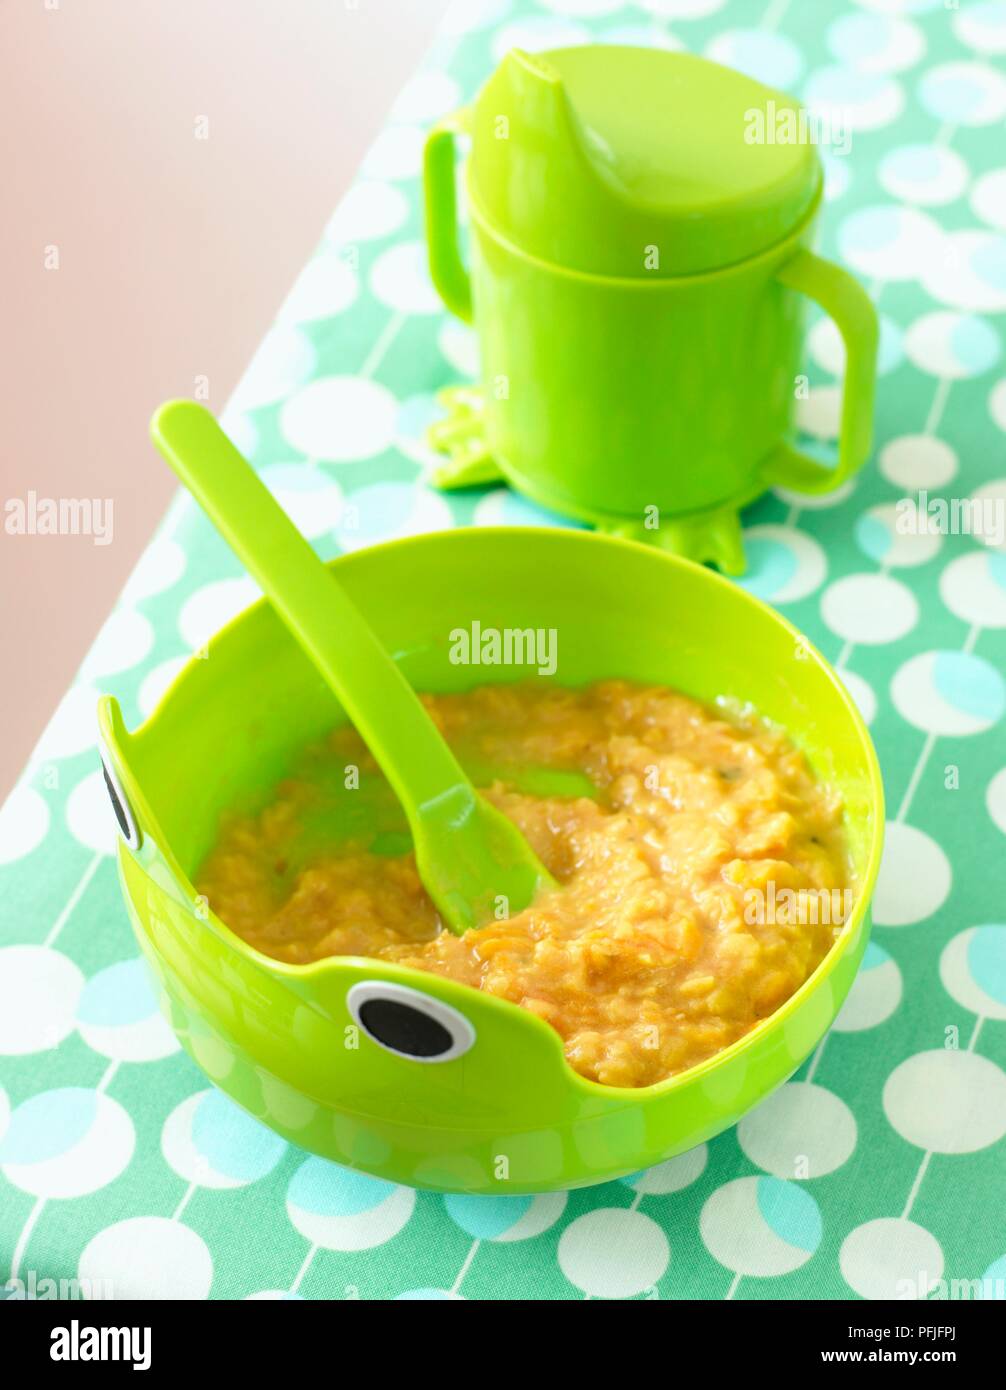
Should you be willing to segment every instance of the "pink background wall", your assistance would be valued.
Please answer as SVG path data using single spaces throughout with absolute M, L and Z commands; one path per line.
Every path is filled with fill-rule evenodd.
M 445 0 L 6 0 L 0 8 L 0 159 L 5 197 L 0 229 L 0 650 L 4 657 L 0 800 L 13 782 L 171 496 L 171 479 L 147 442 L 147 420 L 160 399 L 192 394 L 197 376 L 208 377 L 212 409 L 222 406 L 402 85 L 420 60 L 447 5 Z M 112 497 L 115 505 L 113 542 L 101 548 L 86 536 L 9 536 L 3 529 L 3 503 L 31 491 L 42 497 Z M 45 269 L 46 247 L 58 248 L 59 269 Z M 208 121 L 208 139 L 195 138 L 198 118 Z

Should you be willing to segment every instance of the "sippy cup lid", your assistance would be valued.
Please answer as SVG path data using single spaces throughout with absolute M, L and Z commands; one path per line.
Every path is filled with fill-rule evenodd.
M 585 273 L 622 277 L 675 277 L 728 266 L 764 251 L 799 225 L 817 201 L 822 181 L 821 165 L 797 101 L 738 72 L 693 55 L 634 47 L 586 45 L 531 55 L 512 49 L 480 92 L 473 109 L 469 193 L 473 214 L 506 240 L 538 259 Z

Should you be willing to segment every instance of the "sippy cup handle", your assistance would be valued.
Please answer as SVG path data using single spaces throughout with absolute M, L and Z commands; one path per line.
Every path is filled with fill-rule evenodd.
M 463 108 L 440 120 L 431 130 L 426 141 L 424 153 L 424 186 L 426 231 L 431 277 L 447 308 L 464 321 L 472 322 L 471 288 L 468 274 L 461 257 L 458 242 L 455 164 L 455 140 L 458 135 L 466 132 L 467 110 Z
M 871 447 L 878 327 L 874 306 L 859 282 L 842 268 L 806 250 L 800 250 L 775 273 L 782 284 L 813 299 L 833 319 L 844 341 L 847 358 L 843 392 L 837 468 L 828 468 L 788 444 L 782 444 L 767 462 L 764 475 L 766 484 L 808 494 L 823 494 L 838 488 L 864 464 Z

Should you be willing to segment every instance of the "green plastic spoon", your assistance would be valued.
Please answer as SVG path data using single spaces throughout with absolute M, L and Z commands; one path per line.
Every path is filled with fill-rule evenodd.
M 192 401 L 174 401 L 159 408 L 150 427 L 156 446 L 257 582 L 332 690 L 373 754 L 406 812 L 422 881 L 446 925 L 457 934 L 504 913 L 510 915 L 527 907 L 539 889 L 554 883 L 514 825 L 476 791 L 409 684 L 350 599 L 208 411 Z

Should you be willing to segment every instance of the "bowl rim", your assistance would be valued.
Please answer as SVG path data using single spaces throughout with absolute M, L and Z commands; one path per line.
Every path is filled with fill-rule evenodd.
M 549 543 L 576 548 L 587 546 L 648 553 L 656 562 L 701 577 L 701 583 L 729 592 L 733 601 L 784 629 L 833 688 L 854 731 L 867 768 L 873 822 L 866 865 L 854 908 L 834 943 L 810 976 L 776 1009 L 734 1042 L 690 1067 L 644 1087 L 615 1086 L 591 1080 L 575 1070 L 566 1059 L 561 1036 L 545 1020 L 509 1000 L 435 974 L 365 956 L 335 955 L 304 964 L 280 961 L 252 947 L 210 909 L 199 921 L 252 964 L 280 979 L 306 982 L 343 968 L 370 969 L 376 963 L 404 982 L 428 989 L 430 980 L 461 1009 L 474 992 L 485 1007 L 501 1011 L 549 1040 L 565 1070 L 567 1083 L 586 1098 L 628 1103 L 659 1099 L 700 1081 L 711 1072 L 758 1048 L 767 1035 L 781 1028 L 831 976 L 857 939 L 869 910 L 880 866 L 885 828 L 885 802 L 882 776 L 874 744 L 862 715 L 834 667 L 800 629 L 769 604 L 711 568 L 632 539 L 569 527 L 496 525 L 485 527 L 464 527 L 400 537 L 340 554 L 324 563 L 334 566 L 397 551 L 449 545 L 472 538 L 519 541 L 522 536 L 548 537 Z M 194 653 L 175 675 L 148 716 L 127 738 L 148 737 L 161 714 L 199 659 Z M 113 699 L 102 697 L 99 712 L 102 729 L 113 748 L 126 727 Z M 194 908 L 198 894 L 168 845 L 156 845 L 187 903 Z M 239 612 L 210 637 L 209 643 L 219 642 L 269 602 L 264 594 Z M 134 854 L 120 839 L 119 854 Z

